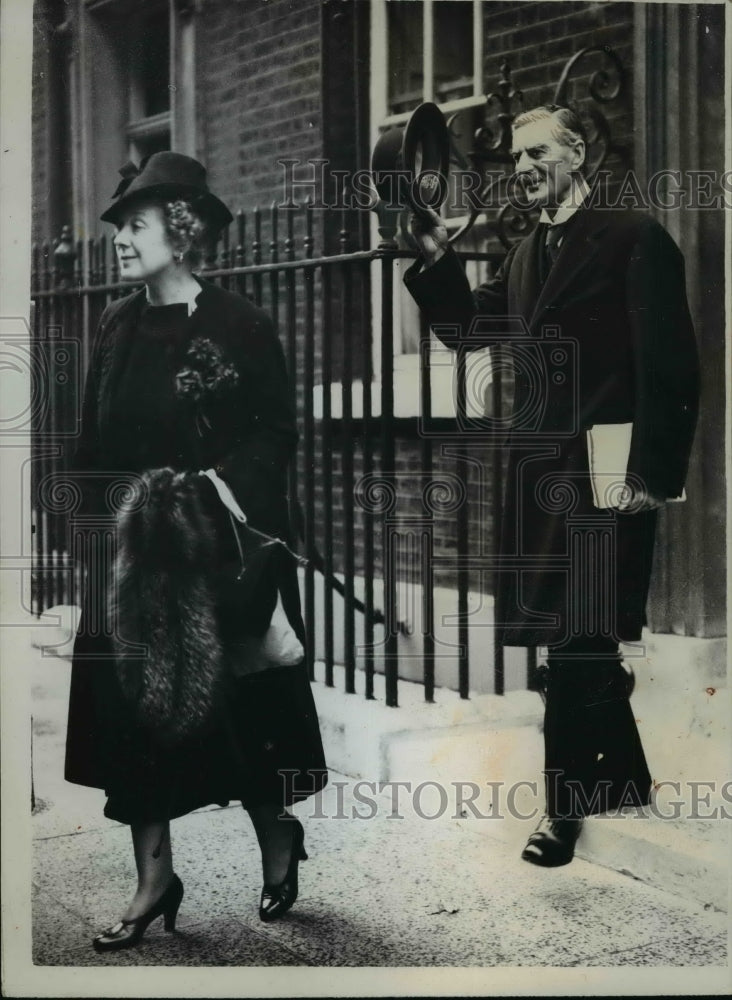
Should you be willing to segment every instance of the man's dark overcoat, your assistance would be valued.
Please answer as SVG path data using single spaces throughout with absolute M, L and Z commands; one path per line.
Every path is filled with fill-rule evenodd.
M 150 308 L 143 289 L 109 305 L 101 318 L 85 389 L 81 436 L 75 462 L 85 501 L 73 524 L 83 537 L 91 537 L 89 517 L 109 526 L 115 489 L 132 475 L 153 468 L 196 471 L 213 467 L 231 489 L 253 528 L 289 540 L 288 467 L 298 440 L 283 353 L 269 317 L 243 297 L 201 280 L 202 288 L 190 317 L 185 306 Z M 74 651 L 66 755 L 66 778 L 72 782 L 104 788 L 109 796 L 105 814 L 124 823 L 175 817 L 205 804 L 239 799 L 247 805 L 294 800 L 317 790 L 325 781 L 323 754 L 315 708 L 305 665 L 268 669 L 231 683 L 223 712 L 210 730 L 170 751 L 139 726 L 120 690 L 109 635 L 94 625 L 105 622 L 106 587 L 87 587 Z M 204 411 L 176 392 L 176 374 L 189 365 L 188 347 L 199 338 L 215 344 L 239 377 L 231 392 L 210 400 Z M 228 616 L 224 642 L 235 643 L 266 628 L 279 587 L 294 630 L 304 642 L 295 564 L 282 562 L 263 582 L 261 600 L 249 614 Z M 206 507 L 215 526 L 219 547 L 211 556 L 212 579 L 224 563 L 236 560 L 236 543 L 227 513 L 208 480 L 200 476 Z M 285 788 L 279 769 L 301 772 Z
M 513 359 L 515 394 L 503 515 L 496 626 L 502 644 L 530 646 L 560 643 L 571 635 L 610 634 L 620 641 L 640 639 L 649 582 L 656 512 L 624 513 L 594 506 L 588 471 L 587 429 L 594 425 L 633 423 L 627 476 L 661 499 L 678 497 L 683 489 L 697 413 L 698 365 L 694 334 L 686 299 L 682 254 L 662 226 L 641 213 L 584 206 L 572 218 L 555 262 L 542 282 L 544 225 L 512 247 L 496 277 L 472 291 L 457 256 L 451 250 L 425 271 L 419 262 L 404 275 L 407 287 L 445 345 L 472 351 L 505 339 Z M 524 332 L 515 333 L 517 319 L 524 322 Z

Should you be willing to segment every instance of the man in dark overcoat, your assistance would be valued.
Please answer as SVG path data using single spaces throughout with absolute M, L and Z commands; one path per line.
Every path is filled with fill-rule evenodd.
M 544 719 L 546 814 L 523 851 L 524 860 L 549 867 L 571 861 L 583 816 L 649 801 L 651 781 L 629 700 L 628 675 L 620 663 L 619 643 L 641 639 L 658 508 L 668 501 L 682 498 L 697 414 L 698 364 L 694 334 L 686 299 L 683 256 L 665 229 L 645 214 L 596 204 L 583 175 L 587 140 L 579 117 L 570 109 L 549 105 L 520 114 L 513 124 L 514 175 L 530 203 L 541 208 L 540 223 L 531 234 L 511 248 L 496 276 L 472 291 L 440 217 L 433 211 L 412 216 L 412 230 L 422 255 L 405 276 L 405 284 L 445 346 L 460 352 L 500 346 L 512 359 L 515 386 L 495 601 L 498 644 L 548 648 Z

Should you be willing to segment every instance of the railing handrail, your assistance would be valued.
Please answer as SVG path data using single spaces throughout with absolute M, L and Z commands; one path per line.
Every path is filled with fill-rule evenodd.
M 416 259 L 419 254 L 415 251 L 400 249 L 378 248 L 372 250 L 321 256 L 313 258 L 302 258 L 290 261 L 276 261 L 265 263 L 206 269 L 200 272 L 202 277 L 209 278 L 234 277 L 279 272 L 316 269 L 323 267 L 333 267 L 344 264 L 362 261 L 377 261 L 385 258 L 396 259 Z M 48 289 L 36 289 L 31 291 L 32 298 L 46 298 L 55 296 L 86 295 L 116 291 L 125 287 L 132 289 L 141 286 L 139 282 L 119 281 L 100 284 L 75 285 L 70 283 Z M 464 251 L 455 251 L 459 259 L 475 262 L 497 263 L 506 255 L 498 252 L 474 251 Z

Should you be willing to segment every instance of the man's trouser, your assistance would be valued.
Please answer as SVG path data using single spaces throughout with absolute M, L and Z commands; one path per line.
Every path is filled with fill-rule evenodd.
M 578 637 L 561 646 L 549 648 L 544 729 L 547 814 L 554 818 L 577 818 L 622 807 L 648 804 L 651 788 L 651 780 L 628 694 L 630 679 L 622 667 L 617 643 L 602 637 Z

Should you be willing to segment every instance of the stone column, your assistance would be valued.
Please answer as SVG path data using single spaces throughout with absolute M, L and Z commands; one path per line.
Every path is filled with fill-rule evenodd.
M 643 4 L 635 5 L 635 81 L 636 169 L 645 192 L 647 181 L 659 170 L 681 171 L 687 201 L 681 208 L 651 210 L 679 244 L 685 258 L 687 291 L 701 357 L 702 385 L 701 413 L 687 484 L 687 503 L 669 506 L 661 513 L 649 610 L 649 625 L 653 631 L 705 637 L 723 636 L 726 630 L 725 491 L 725 453 L 724 210 L 703 207 L 702 187 L 695 196 L 693 171 L 716 171 L 718 178 L 724 169 L 724 7 L 710 4 Z M 722 187 L 711 182 L 710 191 L 718 194 Z

